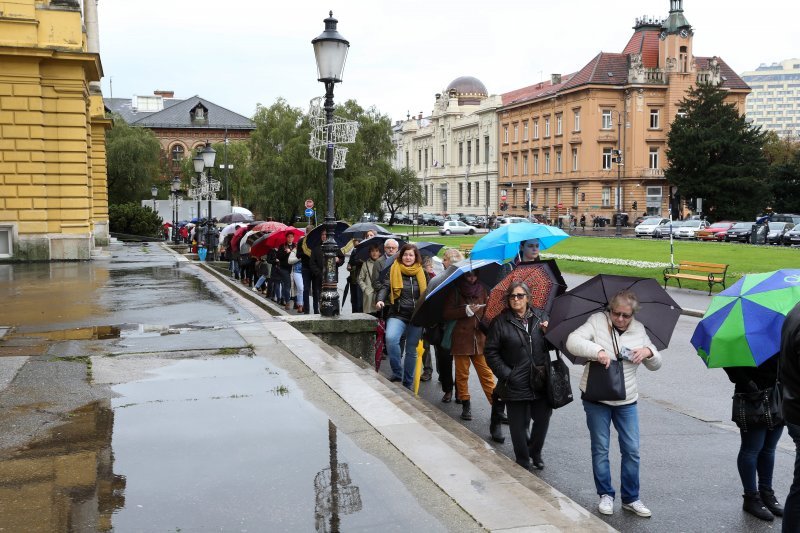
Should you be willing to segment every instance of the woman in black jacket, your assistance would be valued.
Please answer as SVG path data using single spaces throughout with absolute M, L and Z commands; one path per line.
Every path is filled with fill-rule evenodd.
M 544 337 L 549 317 L 545 312 L 530 306 L 530 290 L 525 283 L 514 282 L 510 285 L 506 293 L 508 307 L 492 321 L 485 346 L 485 358 L 498 380 L 497 390 L 500 397 L 506 402 L 510 433 L 517 463 L 529 470 L 532 461 L 533 466 L 540 470 L 544 468 L 541 454 L 548 428 L 552 409 L 547 402 L 546 387 L 547 366 L 549 362 L 548 344 Z M 528 442 L 527 430 L 532 419 L 533 425 Z
M 773 427 L 764 425 L 756 426 L 749 424 L 740 428 L 741 444 L 737 459 L 737 466 L 743 486 L 743 511 L 766 521 L 773 521 L 773 516 L 783 516 L 783 508 L 775 496 L 772 487 L 772 481 L 776 447 L 785 427 L 782 421 Z M 778 376 L 778 357 L 772 357 L 757 367 L 728 367 L 724 368 L 729 378 L 735 385 L 734 393 L 752 393 L 770 389 L 775 386 Z

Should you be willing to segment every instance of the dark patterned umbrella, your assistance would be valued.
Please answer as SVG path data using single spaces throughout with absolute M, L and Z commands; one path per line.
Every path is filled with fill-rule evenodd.
M 523 282 L 527 284 L 531 292 L 530 306 L 549 312 L 556 297 L 566 291 L 566 284 L 554 260 L 547 260 L 543 261 L 518 264 L 514 269 L 497 283 L 490 292 L 484 319 L 488 323 L 508 307 L 506 296 L 507 289 L 514 282 Z

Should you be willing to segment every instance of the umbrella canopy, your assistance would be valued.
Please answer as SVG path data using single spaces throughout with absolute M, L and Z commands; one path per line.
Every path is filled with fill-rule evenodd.
M 198 217 L 193 217 L 190 221 L 191 223 L 195 224 L 200 221 Z
M 358 234 L 364 234 L 369 231 L 373 231 L 377 235 L 391 235 L 392 232 L 377 224 L 369 222 L 362 222 L 354 224 L 346 229 L 343 233 L 355 236 Z
M 535 238 L 539 239 L 540 249 L 546 249 L 569 237 L 567 233 L 556 227 L 542 224 L 528 223 L 508 224 L 492 231 L 478 240 L 469 255 L 475 259 L 494 259 L 502 261 L 518 256 L 520 242 Z
M 713 298 L 703 318 L 698 324 L 690 341 L 708 367 L 758 366 L 780 351 L 781 329 L 786 315 L 800 300 L 800 269 L 785 269 L 771 272 L 746 275 L 729 288 L 721 292 Z
M 165 227 L 171 227 L 173 226 L 172 223 L 168 222 L 164 222 L 163 225 Z
M 252 215 L 247 215 L 240 213 L 231 213 L 226 215 L 225 215 L 219 219 L 220 224 L 221 223 L 227 224 L 239 222 L 247 222 L 252 220 Z
M 252 220 L 254 215 L 251 211 L 243 207 L 239 206 L 233 206 L 232 209 L 232 213 L 238 213 L 246 215 Z
M 261 222 L 253 226 L 251 229 L 258 231 L 267 232 L 273 232 L 282 230 L 288 227 L 287 225 L 280 222 L 274 221 L 269 221 L 265 222 Z
M 321 233 L 325 230 L 326 226 L 324 223 L 317 226 L 306 235 L 302 245 L 304 253 L 309 256 L 311 255 L 311 250 L 321 243 Z M 334 238 L 339 248 L 344 248 L 352 238 L 352 234 L 345 234 L 344 232 L 350 225 L 346 222 L 337 220 Z
M 237 223 L 231 223 L 224 227 L 220 232 L 220 236 L 221 238 L 226 236 L 229 234 L 233 235 L 240 226 L 241 228 L 241 224 Z
M 493 260 L 474 260 L 466 259 L 449 266 L 445 271 L 436 276 L 429 282 L 424 298 L 419 300 L 411 320 L 414 325 L 429 327 L 442 321 L 442 311 L 446 297 L 449 292 L 450 288 L 454 287 L 454 282 L 466 272 L 475 271 L 478 276 L 478 280 L 488 288 L 493 286 L 502 268 L 498 262 Z
M 238 251 L 240 242 L 243 236 L 249 231 L 247 226 L 242 226 L 235 231 L 231 240 L 231 246 L 233 251 Z
M 265 235 L 260 238 L 252 245 L 250 253 L 255 256 L 265 255 L 271 249 L 277 248 L 285 244 L 287 235 L 292 233 L 295 237 L 294 243 L 297 243 L 298 239 L 304 236 L 304 231 L 293 227 L 287 227 L 287 228 Z
M 522 282 L 527 284 L 531 292 L 532 297 L 529 305 L 549 312 L 555 299 L 566 290 L 566 284 L 557 265 L 553 260 L 526 263 L 521 263 L 497 283 L 491 283 L 492 289 L 489 294 L 484 318 L 488 323 L 508 307 L 507 303 L 506 292 L 509 286 L 515 282 Z
M 352 257 L 366 262 L 369 258 L 369 248 L 377 243 L 383 255 L 385 241 L 389 239 L 393 239 L 397 240 L 400 247 L 401 247 L 406 243 L 400 236 L 394 235 L 378 235 L 362 241 L 357 245 L 356 245 L 352 253 Z
M 565 349 L 568 335 L 585 323 L 590 315 L 604 310 L 611 299 L 621 290 L 628 289 L 634 292 L 639 300 L 640 307 L 635 317 L 645 328 L 649 337 L 658 350 L 667 347 L 681 311 L 680 307 L 655 279 L 612 275 L 600 274 L 556 298 L 550 313 L 550 327 L 545 336 L 549 341 L 566 355 L 574 363 L 584 365 L 587 361 L 583 358 L 575 356 Z
M 445 246 L 443 244 L 430 242 L 413 242 L 409 244 L 416 245 L 422 256 L 433 257 Z M 388 259 L 384 265 L 382 272 L 388 271 L 388 270 L 397 258 L 399 254 L 396 254 Z

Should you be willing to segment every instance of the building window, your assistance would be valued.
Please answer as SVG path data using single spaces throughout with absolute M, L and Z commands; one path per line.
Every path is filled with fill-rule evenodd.
M 559 149 L 555 152 L 556 156 L 556 172 L 562 172 L 562 153 Z
M 573 190 L 573 206 L 577 207 L 579 202 L 579 188 L 577 187 L 573 187 L 572 192 Z
M 515 176 L 518 174 L 518 156 L 514 155 L 513 158 L 512 171 Z
M 556 135 L 561 135 L 562 133 L 562 114 L 557 114 L 556 117 Z
M 659 169 L 659 149 L 656 147 L 650 147 L 649 152 L 649 169 Z
M 575 171 L 579 170 L 579 166 L 578 149 L 573 147 L 572 152 L 572 170 Z
M 604 186 L 602 189 L 602 207 L 606 207 L 610 206 L 611 202 L 610 203 L 611 187 L 609 186 Z
M 548 150 L 544 155 L 544 173 L 549 175 L 550 171 L 550 153 Z
M 180 167 L 183 159 L 185 150 L 183 146 L 177 144 L 172 147 L 171 152 L 171 159 L 173 168 Z
M 503 160 L 503 175 L 507 177 L 508 175 L 508 157 L 504 157 Z
M 489 136 L 485 136 L 484 141 L 484 148 L 485 160 L 488 166 L 489 161 L 490 145 L 490 140 Z
M 446 147 L 442 145 L 441 150 L 441 161 L 440 161 L 438 166 L 444 166 L 445 164 Z
M 657 129 L 661 126 L 659 120 L 660 110 L 659 109 L 650 109 L 650 129 Z
M 471 206 L 472 205 L 471 194 L 471 184 L 469 181 L 467 184 L 466 190 L 467 188 L 467 206 Z
M 527 120 L 523 122 L 523 141 L 527 141 L 528 139 L 529 129 L 529 125 Z
M 459 166 L 463 166 L 463 142 L 459 142 L 458 149 L 458 162 Z
M 573 131 L 578 132 L 580 131 L 580 111 L 579 109 L 574 111 L 574 124 Z
M 424 151 L 424 167 L 426 170 L 429 166 L 428 149 L 429 148 L 425 148 Z
M 561 190 L 561 188 L 559 187 L 557 188 L 556 189 L 556 204 L 558 204 L 562 203 Z
M 459 200 L 458 204 L 459 206 L 463 206 L 463 183 L 459 183 Z
M 612 167 L 612 148 L 604 148 L 602 155 L 602 170 L 610 170 Z
M 543 204 L 545 207 L 549 205 L 549 189 L 545 187 L 544 192 Z
M 611 110 L 602 110 L 602 123 L 601 128 L 607 130 L 612 128 L 612 114 Z
M 536 118 L 533 122 L 533 136 L 534 140 L 539 138 L 539 122 Z
M 409 153 L 407 150 L 405 153 L 405 167 L 408 168 L 409 168 Z
M 507 144 L 508 144 L 509 140 L 508 131 L 508 127 L 506 124 L 503 129 L 504 129 L 504 143 Z
M 546 117 L 545 120 L 545 126 L 544 137 L 546 138 L 550 137 L 550 117 Z
M 476 165 L 481 163 L 480 162 L 480 142 L 478 138 L 476 138 L 475 141 L 475 161 Z
M 490 203 L 490 183 L 488 179 L 485 183 L 485 204 L 488 206 Z
M 676 114 L 677 117 L 684 118 L 687 114 L 685 109 L 681 108 L 680 108 Z
M 471 166 L 471 155 L 472 141 L 468 139 L 467 144 L 467 164 Z
M 524 153 L 523 158 L 523 170 L 522 174 L 524 175 L 528 175 L 528 155 Z
M 533 156 L 533 174 L 538 175 L 539 173 L 539 156 L 536 152 Z
M 480 182 L 476 182 L 475 185 L 475 197 L 476 201 L 475 204 L 479 206 L 480 200 Z
M 518 125 L 516 122 L 513 126 L 513 142 L 517 142 L 518 140 Z
M 418 151 L 418 170 L 422 170 L 422 151 L 420 148 Z
M 13 234 L 14 226 L 10 225 L 3 226 L 0 226 L 0 257 L 9 258 L 13 256 Z

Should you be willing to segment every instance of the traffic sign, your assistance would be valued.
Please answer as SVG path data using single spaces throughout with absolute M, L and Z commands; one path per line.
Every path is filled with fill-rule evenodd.
M 311 208 L 307 208 L 305 211 L 305 216 L 308 218 L 310 218 L 314 216 L 314 210 Z M 305 203 L 308 204 L 308 202 Z
M 558 203 L 557 206 L 558 209 L 562 209 L 563 207 L 563 203 Z
M 502 195 L 501 198 L 502 201 L 506 201 L 507 200 L 507 196 L 506 195 Z
M 311 209 L 314 207 L 314 203 L 312 199 L 308 199 L 305 201 L 305 205 L 306 209 Z

